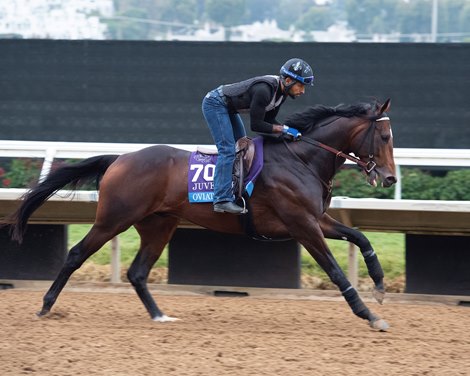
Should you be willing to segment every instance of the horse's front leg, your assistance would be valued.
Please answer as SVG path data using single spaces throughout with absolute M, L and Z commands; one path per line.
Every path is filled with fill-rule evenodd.
M 373 314 L 364 303 L 357 292 L 353 287 L 346 277 L 344 273 L 337 263 L 326 243 L 321 229 L 319 223 L 315 222 L 308 228 L 305 222 L 304 226 L 293 228 L 291 232 L 295 239 L 299 241 L 308 251 L 316 261 L 323 269 L 327 274 L 331 280 L 339 289 L 355 315 L 363 319 L 368 320 L 370 327 L 383 331 L 387 330 L 389 326 L 386 321 Z
M 385 293 L 384 281 L 383 283 L 384 274 L 381 265 L 375 252 L 370 242 L 364 234 L 337 221 L 329 215 L 325 213 L 321 218 L 319 223 L 322 231 L 325 237 L 330 239 L 343 240 L 348 241 L 354 244 L 359 248 L 367 267 L 369 275 L 374 282 L 375 286 L 373 292 L 374 298 L 382 305 Z

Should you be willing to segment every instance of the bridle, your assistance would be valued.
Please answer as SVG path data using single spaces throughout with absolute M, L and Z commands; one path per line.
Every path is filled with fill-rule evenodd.
M 366 163 L 359 158 L 345 153 L 328 145 L 322 143 L 311 138 L 306 137 L 302 137 L 301 140 L 306 142 L 312 145 L 317 146 L 332 153 L 336 155 L 336 157 L 341 157 L 349 160 L 355 163 L 359 166 L 362 167 L 367 174 L 370 174 L 377 164 L 374 159 L 374 131 L 376 127 L 376 122 L 390 120 L 386 114 L 379 118 L 371 121 L 363 140 L 360 145 L 359 150 L 368 138 L 369 140 L 369 150 L 368 157 L 369 159 Z

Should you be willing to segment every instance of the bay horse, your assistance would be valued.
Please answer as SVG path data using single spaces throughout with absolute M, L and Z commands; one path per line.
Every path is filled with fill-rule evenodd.
M 375 297 L 381 304 L 384 296 L 383 272 L 377 256 L 367 238 L 359 231 L 345 226 L 326 213 L 331 197 L 331 180 L 347 158 L 362 166 L 369 183 L 375 186 L 380 179 L 385 188 L 396 183 L 391 124 L 386 112 L 390 107 L 390 98 L 383 105 L 375 100 L 368 103 L 330 107 L 319 105 L 311 107 L 288 118 L 285 124 L 302 130 L 303 135 L 300 141 L 291 142 L 281 139 L 264 138 L 264 166 L 257 180 L 250 201 L 250 213 L 256 233 L 270 239 L 283 238 L 295 239 L 309 252 L 341 292 L 355 315 L 366 320 L 373 329 L 386 330 L 389 324 L 371 312 L 358 295 L 335 260 L 325 241 L 325 237 L 350 241 L 359 247 L 374 284 Z M 102 155 L 89 158 L 74 164 L 65 165 L 51 172 L 45 180 L 26 193 L 18 210 L 3 222 L 11 224 L 11 239 L 21 242 L 30 216 L 54 193 L 67 185 L 75 189 L 87 179 L 99 179 L 99 196 L 95 222 L 84 238 L 71 248 L 60 272 L 45 296 L 39 316 L 48 314 L 71 274 L 108 241 L 131 226 L 135 227 L 141 239 L 140 248 L 127 273 L 128 278 L 152 319 L 156 321 L 171 321 L 175 319 L 165 315 L 158 307 L 147 286 L 148 274 L 174 233 L 182 218 L 210 230 L 241 235 L 245 232 L 239 216 L 214 212 L 211 204 L 190 204 L 188 200 L 188 160 L 190 152 L 165 145 L 155 145 L 138 151 L 119 155 Z

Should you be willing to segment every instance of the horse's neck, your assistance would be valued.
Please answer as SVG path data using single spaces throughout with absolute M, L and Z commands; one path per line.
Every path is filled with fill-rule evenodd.
M 361 121 L 354 118 L 338 118 L 338 119 L 324 126 L 314 129 L 310 137 L 322 143 L 345 153 L 351 152 L 351 140 L 355 135 L 357 128 L 357 124 Z
M 359 121 L 359 120 L 347 118 L 339 118 L 339 119 L 322 127 L 316 129 L 311 134 L 306 136 L 313 139 L 338 151 L 347 154 L 351 153 L 351 140 L 355 135 Z M 322 179 L 331 180 L 338 170 L 344 163 L 345 159 L 339 156 L 334 152 L 318 147 L 312 150 L 310 145 L 310 149 L 305 151 L 314 157 L 309 159 L 311 163 L 317 166 L 325 166 L 334 167 L 334 169 L 328 168 L 319 169 Z
M 335 152 L 328 151 L 318 146 L 308 142 L 302 142 L 285 144 L 279 143 L 274 143 L 265 149 L 265 157 L 276 165 L 284 166 L 287 160 L 292 158 L 305 164 L 312 173 L 312 177 L 320 178 L 326 185 L 330 181 L 344 162 L 345 159 L 337 156 Z M 332 123 L 304 134 L 305 139 L 309 138 L 334 148 L 347 154 L 350 152 L 350 138 L 358 121 L 356 119 L 340 118 Z

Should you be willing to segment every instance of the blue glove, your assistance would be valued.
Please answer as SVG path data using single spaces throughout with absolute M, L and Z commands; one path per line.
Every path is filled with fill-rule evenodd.
M 282 133 L 287 136 L 290 140 L 296 141 L 300 140 L 300 139 L 302 135 L 297 129 L 283 125 L 283 131 Z

